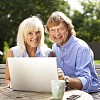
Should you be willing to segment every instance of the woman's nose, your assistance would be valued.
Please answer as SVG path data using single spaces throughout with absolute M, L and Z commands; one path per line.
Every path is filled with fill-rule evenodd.
M 37 37 L 36 33 L 35 32 L 32 36 L 32 38 L 36 39 Z

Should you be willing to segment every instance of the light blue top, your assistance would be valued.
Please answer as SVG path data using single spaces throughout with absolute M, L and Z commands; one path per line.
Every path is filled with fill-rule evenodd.
M 18 50 L 18 46 L 14 46 L 16 47 L 12 47 L 11 49 L 13 52 L 14 57 L 29 57 L 28 53 L 26 52 L 28 51 L 24 51 L 23 54 L 20 55 Z M 44 57 L 44 55 L 38 47 L 36 53 L 35 57 Z M 48 57 L 50 54 L 51 49 L 47 47 L 44 48 L 45 57 Z
M 72 36 L 71 37 L 67 43 L 63 46 L 62 47 L 58 47 L 57 44 L 53 44 L 52 48 L 55 55 L 58 59 L 57 58 L 58 67 L 59 67 L 63 70 L 64 74 L 64 75 L 75 78 L 76 77 L 80 79 L 82 83 L 83 87 L 82 90 L 86 92 L 96 92 L 100 90 L 100 82 L 95 70 L 94 61 L 94 56 L 92 51 L 88 45 L 87 44 L 87 43 L 82 40 L 77 38 L 78 37 Z

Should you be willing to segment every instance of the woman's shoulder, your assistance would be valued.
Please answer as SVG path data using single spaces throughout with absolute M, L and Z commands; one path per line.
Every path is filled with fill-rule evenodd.
M 52 51 L 51 48 L 50 48 L 46 45 L 44 45 L 42 51 L 42 52 L 44 55 L 45 56 L 49 56 L 51 51 Z
M 13 53 L 12 49 L 10 49 L 7 51 L 7 55 L 5 56 L 9 57 L 13 57 L 14 56 Z
M 18 46 L 15 46 L 10 48 L 13 52 L 13 50 L 18 50 Z
M 10 50 L 13 52 L 14 57 L 18 57 L 19 53 L 19 51 L 18 46 L 14 46 L 13 48 L 12 46 Z
M 49 52 L 48 51 L 50 52 L 51 51 L 51 47 L 50 49 L 47 45 L 44 45 L 43 48 L 45 52 Z

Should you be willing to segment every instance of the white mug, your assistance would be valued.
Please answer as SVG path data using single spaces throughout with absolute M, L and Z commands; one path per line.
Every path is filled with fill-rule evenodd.
M 65 91 L 65 81 L 63 80 L 51 80 L 51 87 L 52 95 L 54 98 L 55 99 L 62 99 Z

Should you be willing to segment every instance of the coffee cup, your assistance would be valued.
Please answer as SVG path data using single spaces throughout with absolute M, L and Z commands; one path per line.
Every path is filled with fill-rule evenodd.
M 65 90 L 65 81 L 63 80 L 51 80 L 51 87 L 52 95 L 54 98 L 55 99 L 61 100 L 63 97 Z

